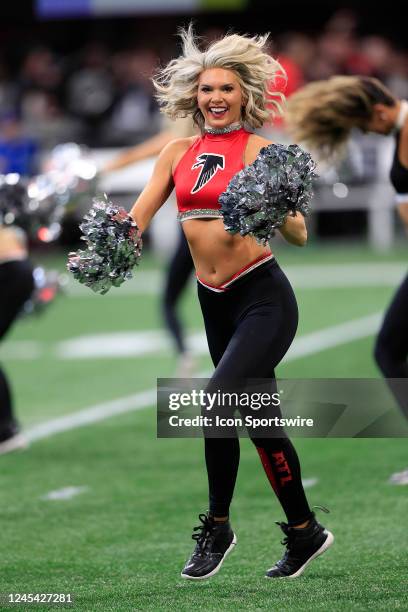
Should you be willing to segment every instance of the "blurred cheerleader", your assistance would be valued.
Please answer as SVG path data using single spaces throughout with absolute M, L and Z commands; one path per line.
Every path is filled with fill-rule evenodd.
M 33 270 L 28 257 L 25 234 L 21 229 L 14 227 L 7 227 L 0 225 L 0 284 L 1 288 L 0 307 L 0 341 L 4 338 L 20 312 L 24 304 L 30 297 L 34 288 Z M 26 447 L 26 440 L 19 432 L 19 426 L 14 413 L 11 390 L 4 370 L 0 367 L 0 454 Z
M 324 81 L 312 82 L 294 94 L 288 102 L 286 119 L 289 128 L 297 142 L 304 142 L 322 159 L 335 159 L 341 157 L 353 128 L 358 128 L 365 132 L 372 132 L 383 135 L 393 135 L 395 139 L 395 149 L 390 174 L 390 180 L 396 192 L 395 201 L 399 215 L 408 232 L 408 101 L 398 100 L 379 80 L 369 77 L 347 76 L 336 76 Z M 389 385 L 404 415 L 408 418 L 408 315 L 408 275 L 398 289 L 386 313 L 375 344 L 374 356 L 377 364 Z M 400 484 L 408 484 L 408 469 L 392 476 L 390 481 Z

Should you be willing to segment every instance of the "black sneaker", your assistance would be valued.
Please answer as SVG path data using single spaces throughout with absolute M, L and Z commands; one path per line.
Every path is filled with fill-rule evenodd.
M 237 541 L 236 536 L 232 530 L 229 522 L 218 524 L 207 514 L 200 514 L 199 518 L 202 524 L 193 530 L 201 533 L 194 533 L 192 537 L 197 543 L 192 555 L 186 564 L 181 574 L 183 578 L 195 580 L 201 580 L 209 578 L 218 572 L 225 558 L 233 549 Z
M 334 540 L 333 534 L 320 525 L 313 516 L 308 527 L 301 529 L 295 529 L 284 523 L 277 522 L 286 536 L 282 542 L 286 547 L 286 551 L 283 557 L 271 568 L 266 573 L 266 578 L 295 578 L 301 575 L 309 563 L 328 549 L 332 544 Z

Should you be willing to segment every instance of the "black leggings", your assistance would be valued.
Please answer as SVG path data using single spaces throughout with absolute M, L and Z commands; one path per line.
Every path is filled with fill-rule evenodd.
M 198 291 L 210 353 L 216 368 L 209 385 L 215 389 L 222 387 L 226 380 L 240 380 L 260 378 L 275 379 L 275 369 L 286 353 L 295 335 L 298 321 L 298 311 L 295 297 L 289 282 L 275 260 L 271 260 L 236 281 L 223 293 L 215 292 L 198 283 Z M 265 471 L 286 515 L 289 524 L 294 525 L 304 522 L 312 515 L 302 486 L 300 464 L 294 447 L 282 429 L 282 438 L 251 438 L 258 451 Z M 239 464 L 240 447 L 238 437 L 219 438 L 205 437 L 205 455 L 209 485 L 209 510 L 215 516 L 227 516 L 232 498 Z
M 0 340 L 4 338 L 20 311 L 25 301 L 29 299 L 34 286 L 32 266 L 28 260 L 22 261 L 13 261 L 0 264 L 0 286 L 1 290 L 0 305 Z M 0 430 L 8 426 L 13 420 L 13 413 L 11 393 L 6 376 L 1 367 L 0 369 Z
M 382 373 L 388 380 L 390 388 L 404 414 L 408 419 L 408 397 L 406 380 L 399 381 L 394 379 L 408 379 L 408 275 L 398 289 L 385 315 L 383 323 L 377 338 L 374 353 L 375 359 Z
M 185 352 L 186 348 L 181 324 L 176 312 L 176 304 L 191 275 L 194 266 L 186 238 L 180 227 L 177 246 L 168 266 L 162 304 L 163 316 L 166 324 L 175 343 L 176 349 L 179 353 Z

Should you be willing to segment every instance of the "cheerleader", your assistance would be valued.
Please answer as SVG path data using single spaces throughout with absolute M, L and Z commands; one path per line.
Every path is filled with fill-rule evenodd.
M 267 54 L 266 36 L 249 37 L 232 34 L 212 43 L 203 52 L 199 49 L 190 28 L 182 32 L 183 54 L 169 63 L 154 81 L 164 113 L 171 118 L 190 116 L 201 131 L 199 136 L 174 140 L 165 147 L 159 157 L 151 179 L 131 210 L 131 215 L 141 231 L 146 230 L 152 218 L 175 187 L 180 221 L 192 255 L 198 281 L 198 291 L 210 352 L 215 368 L 210 385 L 218 389 L 226 379 L 275 378 L 275 370 L 290 346 L 296 331 L 298 320 L 297 304 L 292 288 L 268 246 L 262 246 L 251 236 L 232 235 L 224 229 L 218 198 L 238 171 L 254 161 L 261 149 L 271 142 L 246 130 L 260 127 L 271 118 L 271 105 L 279 109 L 277 101 L 271 101 L 267 86 L 282 67 Z M 293 445 L 282 430 L 278 437 L 252 438 L 270 483 L 288 520 L 279 524 L 285 535 L 286 552 L 266 574 L 270 578 L 299 576 L 310 562 L 332 544 L 334 536 L 318 523 L 308 503 L 302 484 L 299 460 Z M 239 441 L 236 436 L 228 438 L 205 437 L 205 457 L 209 487 L 209 512 L 198 515 L 201 523 L 193 535 L 196 545 L 181 574 L 185 579 L 200 580 L 213 576 L 220 568 L 226 556 L 234 549 L 237 539 L 228 519 L 239 463 Z M 307 242 L 307 233 L 303 215 L 287 216 L 279 231 L 290 244 L 302 246 Z
M 22 230 L 14 227 L 7 227 L 0 225 L 0 286 L 2 287 L 0 303 L 0 341 L 4 338 L 18 315 L 25 302 L 29 299 L 34 288 L 33 270 L 28 258 L 25 236 Z M 0 366 L 0 454 L 26 447 L 26 440 L 19 431 L 19 425 L 15 417 L 10 387 L 4 370 Z
M 377 79 L 370 77 L 346 76 L 337 76 L 324 81 L 310 83 L 292 96 L 288 102 L 286 120 L 289 128 L 298 142 L 305 142 L 323 159 L 340 157 L 349 137 L 351 129 L 358 128 L 364 132 L 372 132 L 383 135 L 392 135 L 395 139 L 395 146 L 392 164 L 390 171 L 390 179 L 396 193 L 395 202 L 399 215 L 408 231 L 408 101 L 396 99 L 390 91 Z M 387 310 L 375 344 L 374 357 L 379 368 L 387 381 L 404 415 L 408 418 L 408 397 L 406 380 L 408 376 L 408 275 L 395 294 Z M 408 469 L 392 476 L 390 481 L 400 484 L 408 484 Z

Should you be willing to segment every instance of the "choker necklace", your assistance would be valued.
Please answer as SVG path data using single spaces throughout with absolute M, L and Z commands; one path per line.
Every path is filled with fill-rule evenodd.
M 402 128 L 408 115 L 408 103 L 406 100 L 402 100 L 400 105 L 400 109 L 394 128 L 395 131 L 400 131 Z
M 214 128 L 209 126 L 204 126 L 204 133 L 213 135 L 228 134 L 228 133 L 240 130 L 242 128 L 242 124 L 240 123 L 233 123 L 227 126 L 218 128 Z

